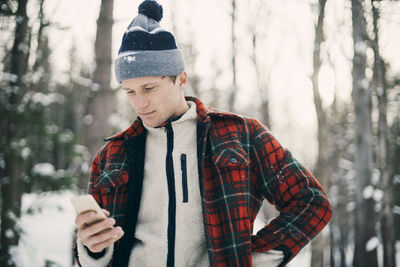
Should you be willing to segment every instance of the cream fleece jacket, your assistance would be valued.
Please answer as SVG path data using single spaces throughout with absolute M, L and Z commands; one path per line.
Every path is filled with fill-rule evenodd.
M 181 118 L 171 123 L 174 135 L 172 156 L 175 181 L 176 209 L 175 258 L 175 266 L 194 266 L 203 267 L 210 266 L 207 250 L 203 221 L 197 162 L 196 129 L 196 105 L 192 102 L 188 102 L 189 109 Z M 129 266 L 139 266 L 143 267 L 166 266 L 168 249 L 168 209 L 169 199 L 166 170 L 167 134 L 164 128 L 152 128 L 144 124 L 148 132 L 146 143 L 143 190 L 135 237 L 135 243 L 130 256 Z M 94 259 L 88 255 L 82 243 L 78 239 L 78 251 L 79 259 L 83 267 L 106 266 L 112 257 L 113 246 L 107 248 L 105 255 L 99 259 Z M 278 266 L 283 260 L 284 256 L 282 251 L 270 251 L 265 253 L 253 253 L 253 266 Z

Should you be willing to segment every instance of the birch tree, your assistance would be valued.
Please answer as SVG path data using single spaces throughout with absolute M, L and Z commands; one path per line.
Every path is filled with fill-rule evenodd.
M 256 83 L 261 102 L 260 110 L 261 116 L 261 122 L 265 125 L 271 130 L 271 125 L 269 101 L 269 90 L 268 85 L 270 81 L 271 77 L 271 69 L 267 69 L 262 67 L 262 59 L 265 57 L 259 52 L 264 50 L 260 48 L 262 40 L 266 39 L 266 33 L 265 26 L 261 31 L 260 28 L 268 23 L 268 17 L 270 16 L 270 12 L 264 1 L 253 1 L 254 4 L 253 7 L 254 14 L 251 19 L 253 19 L 249 25 L 248 30 L 251 36 L 251 42 L 252 46 L 250 58 L 254 66 L 256 77 Z M 274 59 L 274 63 L 278 60 Z
M 373 198 L 368 196 L 367 191 L 371 191 L 372 162 L 372 132 L 371 109 L 371 89 L 365 73 L 367 64 L 366 61 L 366 55 L 368 44 L 368 38 L 366 28 L 366 22 L 364 8 L 362 0 L 351 0 L 353 40 L 354 50 L 352 75 L 353 79 L 353 85 L 352 98 L 354 103 L 355 119 L 355 143 L 356 147 L 355 158 L 356 186 L 355 233 L 355 246 L 353 262 L 354 267 L 374 266 L 378 266 L 377 257 L 377 246 L 373 246 L 376 241 L 374 202 Z
M 321 46 L 324 41 L 324 24 L 326 0 L 319 0 L 318 5 L 318 16 L 317 23 L 315 27 L 315 34 L 313 56 L 313 72 L 311 76 L 313 93 L 314 104 L 316 112 L 318 125 L 317 127 L 318 131 L 318 155 L 314 173 L 324 187 L 327 183 L 327 179 L 329 174 L 329 168 L 327 168 L 329 161 L 329 138 L 328 111 L 323 106 L 323 101 L 319 91 L 318 77 L 322 63 L 321 60 Z M 311 243 L 312 250 L 311 267 L 325 266 L 324 261 L 324 255 L 325 239 L 323 234 L 319 234 Z
M 400 99 L 399 97 L 397 113 L 390 128 L 390 129 L 389 152 L 390 177 L 392 177 L 393 185 L 392 192 L 400 192 L 400 164 L 398 164 L 400 161 Z M 394 218 L 394 225 L 400 225 L 400 194 L 393 194 L 394 202 L 394 207 L 393 211 L 396 211 Z M 399 227 L 395 227 L 395 233 L 394 233 L 396 241 L 400 240 L 400 231 Z
M 2 205 L 1 210 L 1 233 L 0 266 L 13 266 L 10 254 L 10 248 L 17 245 L 19 240 L 19 232 L 17 228 L 16 221 L 20 214 L 22 193 L 20 177 L 22 170 L 22 160 L 20 153 L 16 147 L 21 136 L 21 115 L 16 107 L 25 91 L 24 79 L 27 69 L 27 63 L 26 65 L 29 44 L 27 7 L 28 0 L 19 0 L 15 2 L 18 6 L 14 16 L 16 24 L 14 32 L 14 37 L 9 64 L 9 81 L 6 89 L 8 101 L 2 108 L 7 115 L 2 119 L 1 128 L 2 133 L 1 142 L 1 149 L 4 159 L 5 168 L 1 180 Z
M 102 0 L 99 15 L 97 22 L 97 30 L 95 44 L 95 69 L 93 75 L 93 83 L 90 88 L 85 119 L 86 128 L 85 129 L 85 142 L 92 156 L 92 158 L 104 143 L 104 138 L 112 134 L 112 128 L 108 118 L 112 114 L 114 105 L 114 96 L 110 87 L 112 56 L 111 58 L 112 38 L 113 16 L 113 0 Z
M 373 79 L 372 87 L 376 94 L 378 99 L 378 112 L 379 116 L 378 121 L 378 134 L 377 157 L 377 164 L 380 174 L 380 189 L 384 192 L 382 202 L 382 206 L 380 218 L 380 228 L 383 246 L 383 262 L 385 267 L 396 267 L 395 258 L 394 219 L 393 216 L 393 201 L 392 190 L 393 184 L 389 175 L 389 168 L 387 160 L 388 148 L 387 150 L 388 136 L 389 136 L 387 118 L 387 105 L 388 101 L 387 96 L 386 74 L 385 63 L 380 53 L 379 37 L 380 33 L 379 28 L 380 12 L 378 8 L 381 1 L 379 0 L 371 0 L 372 13 L 373 19 L 373 29 L 374 37 L 371 43 L 374 54 Z
M 237 38 L 236 31 L 237 9 L 237 0 L 231 0 L 231 56 L 232 78 L 232 85 L 230 89 L 228 107 L 229 111 L 234 112 L 235 108 L 235 102 L 238 88 L 237 85 L 237 73 L 236 64 L 237 54 L 236 56 L 237 50 Z
M 59 90 L 62 85 L 50 83 L 52 74 L 49 59 L 51 52 L 47 35 L 45 28 L 51 24 L 45 17 L 43 7 L 45 0 L 39 0 L 33 3 L 38 3 L 38 19 L 28 18 L 27 12 L 28 0 L 18 0 L 10 4 L 12 14 L 6 19 L 15 23 L 12 47 L 9 52 L 6 45 L 5 56 L 0 67 L 4 72 L 0 81 L 0 140 L 1 234 L 0 266 L 14 266 L 11 250 L 18 245 L 21 231 L 18 220 L 27 210 L 21 210 L 22 194 L 33 192 L 37 193 L 50 190 L 68 189 L 74 177 L 69 170 L 71 158 L 76 156 L 73 151 L 74 145 L 74 134 L 65 122 L 64 101 L 68 97 Z M 30 45 L 37 41 L 36 50 Z M 32 65 L 30 58 L 34 59 Z

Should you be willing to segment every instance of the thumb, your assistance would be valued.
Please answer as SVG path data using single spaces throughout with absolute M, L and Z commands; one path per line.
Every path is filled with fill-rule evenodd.
M 102 210 L 108 218 L 109 214 L 110 216 L 110 212 L 105 209 L 102 209 Z

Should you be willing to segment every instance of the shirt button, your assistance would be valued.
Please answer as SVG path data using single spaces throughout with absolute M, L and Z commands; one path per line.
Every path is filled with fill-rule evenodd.
M 233 158 L 230 158 L 231 163 L 236 164 L 237 163 L 237 159 L 232 157 Z
M 107 193 L 110 193 L 111 192 L 111 188 L 109 187 L 107 187 L 106 190 Z

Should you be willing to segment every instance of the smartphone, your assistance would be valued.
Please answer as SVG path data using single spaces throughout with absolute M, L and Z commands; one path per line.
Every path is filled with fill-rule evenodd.
M 88 194 L 71 198 L 71 202 L 73 206 L 79 215 L 80 214 L 89 211 L 94 211 L 96 216 L 89 222 L 88 221 L 88 225 L 92 224 L 107 218 L 107 217 L 96 201 L 93 197 L 92 195 Z

